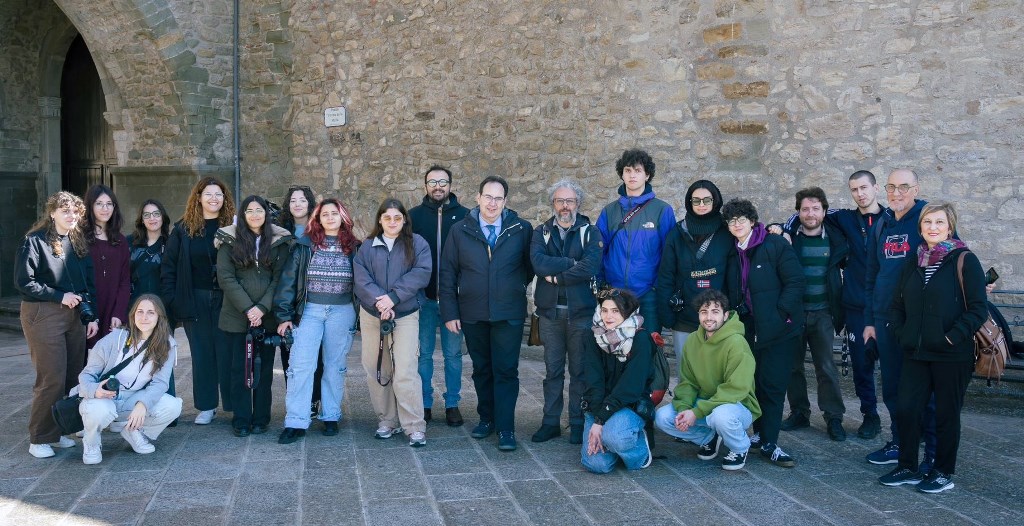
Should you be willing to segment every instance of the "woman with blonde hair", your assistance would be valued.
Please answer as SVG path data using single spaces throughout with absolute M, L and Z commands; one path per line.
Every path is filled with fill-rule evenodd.
M 99 329 L 95 313 L 95 303 L 89 301 L 95 294 L 91 260 L 88 255 L 88 245 L 77 223 L 83 219 L 85 206 L 82 200 L 73 194 L 61 191 L 51 195 L 46 202 L 44 213 L 28 231 L 18 252 L 15 263 L 15 285 L 21 294 L 20 319 L 36 375 L 29 418 L 30 454 L 37 458 L 54 457 L 53 446 L 66 448 L 75 446 L 75 441 L 62 435 L 51 415 L 51 407 L 75 384 L 86 358 L 86 338 L 95 335 Z
M 181 412 L 182 400 L 167 393 L 168 383 L 177 355 L 177 347 L 163 304 L 155 294 L 143 294 L 132 305 L 127 321 L 127 328 L 116 329 L 100 340 L 89 352 L 89 361 L 79 376 L 79 384 L 75 390 L 83 399 L 79 408 L 84 425 L 83 442 L 83 464 L 97 464 L 102 461 L 101 442 L 101 431 L 110 425 L 112 431 L 118 431 L 137 454 L 149 454 L 156 450 L 151 443 Z
M 213 177 L 204 177 L 191 190 L 182 219 L 176 223 L 169 237 L 161 265 L 161 295 L 170 314 L 175 320 L 183 323 L 190 347 L 192 361 L 194 405 L 199 412 L 195 419 L 195 424 L 204 425 L 212 421 L 218 405 L 218 389 L 221 403 L 225 411 L 232 411 L 230 392 L 230 370 L 231 356 L 228 338 L 218 325 L 224 295 L 217 282 L 217 251 L 214 245 L 216 230 L 231 224 L 235 213 L 235 207 L 230 193 L 224 183 Z

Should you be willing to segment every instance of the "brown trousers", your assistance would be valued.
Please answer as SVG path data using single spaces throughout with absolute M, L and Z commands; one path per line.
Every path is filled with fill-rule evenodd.
M 69 309 L 56 302 L 21 302 L 20 319 L 36 374 L 29 420 L 30 443 L 35 444 L 55 443 L 60 437 L 60 431 L 52 417 L 51 410 L 53 404 L 67 394 L 70 389 L 78 384 L 78 377 L 84 366 L 86 355 L 86 341 L 85 328 L 80 322 L 78 309 Z

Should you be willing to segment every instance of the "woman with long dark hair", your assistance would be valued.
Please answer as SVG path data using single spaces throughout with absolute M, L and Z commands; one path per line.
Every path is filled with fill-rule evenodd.
M 121 232 L 123 221 L 119 205 L 115 195 L 111 189 L 103 185 L 94 185 L 88 189 L 85 198 L 85 220 L 79 225 L 89 246 L 90 255 L 93 262 L 94 280 L 97 292 L 95 304 L 99 323 L 99 332 L 88 340 L 89 348 L 112 329 L 121 327 L 127 316 L 131 289 L 130 278 L 130 258 L 128 244 L 125 237 Z
M 90 351 L 88 362 L 78 378 L 77 392 L 83 399 L 79 409 L 84 424 L 83 445 L 83 464 L 97 464 L 102 461 L 101 442 L 101 431 L 110 425 L 112 431 L 118 431 L 137 454 L 149 454 L 156 450 L 151 443 L 181 412 L 182 400 L 166 392 L 177 353 L 177 345 L 162 303 L 155 294 L 143 294 L 133 303 L 127 325 L 102 338 Z M 100 381 L 104 374 L 117 366 L 126 359 L 132 360 L 111 378 Z M 119 388 L 108 387 L 113 378 L 118 381 Z
M 217 282 L 217 252 L 213 242 L 217 229 L 231 224 L 235 211 L 231 195 L 224 183 L 213 177 L 205 177 L 196 183 L 191 190 L 182 219 L 172 228 L 161 265 L 161 296 L 172 318 L 183 323 L 190 347 L 192 362 L 194 404 L 199 413 L 195 419 L 195 424 L 204 425 L 212 421 L 218 405 L 218 387 L 221 402 L 225 411 L 232 410 L 230 394 L 230 372 L 231 354 L 227 337 L 218 327 L 223 297 L 223 293 Z
M 958 217 L 952 203 L 928 203 L 921 209 L 918 227 L 924 242 L 918 246 L 916 258 L 907 258 L 892 304 L 893 323 L 903 351 L 896 418 L 900 433 L 898 466 L 878 480 L 888 486 L 911 484 L 924 493 L 939 493 L 953 488 L 961 430 L 960 416 L 968 385 L 974 372 L 975 353 L 974 336 L 988 317 L 985 288 L 986 281 L 980 260 L 963 242 L 953 237 L 957 227 Z M 920 417 L 934 395 L 937 443 L 934 462 L 927 473 L 919 462 L 919 444 L 922 432 Z
M 420 236 L 413 233 L 406 209 L 399 200 L 391 198 L 383 200 L 377 211 L 374 229 L 360 248 L 354 260 L 355 292 L 360 304 L 360 323 L 362 338 L 362 363 L 366 371 L 371 403 L 377 415 L 379 424 L 375 437 L 385 439 L 403 430 L 409 438 L 409 444 L 414 447 L 426 446 L 421 380 L 418 371 L 419 308 L 425 297 L 423 290 L 428 284 L 431 276 L 431 255 L 428 243 Z M 386 335 L 380 328 L 389 323 L 393 328 Z
M 78 224 L 84 216 L 84 203 L 80 198 L 68 192 L 57 192 L 47 199 L 44 213 L 27 232 L 15 262 L 15 285 L 21 294 L 20 319 L 36 374 L 29 417 L 30 455 L 39 458 L 54 457 L 53 446 L 64 448 L 75 446 L 74 440 L 60 435 L 60 430 L 51 416 L 51 407 L 75 384 L 86 358 L 86 338 L 99 332 L 98 322 L 84 317 L 82 301 L 95 294 L 91 260 L 88 255 L 88 245 Z
M 132 303 L 143 294 L 160 294 L 160 275 L 162 259 L 170 229 L 169 218 L 165 208 L 159 200 L 148 199 L 143 202 L 136 219 L 134 232 L 127 237 L 130 253 L 131 299 Z
M 324 424 L 324 435 L 337 435 L 344 392 L 344 378 L 346 370 L 346 358 L 351 346 L 355 324 L 355 311 L 353 305 L 353 259 L 358 243 L 352 231 L 353 222 L 349 212 L 337 198 L 327 198 L 315 208 L 304 235 L 295 242 L 274 299 L 275 315 L 279 321 L 278 334 L 283 335 L 294 328 L 294 341 L 287 375 L 286 416 L 279 443 L 285 444 L 294 442 L 305 435 L 311 420 L 309 411 L 316 358 L 323 342 L 325 370 L 321 384 L 322 403 L 319 418 Z
M 653 356 L 654 345 L 644 319 L 639 313 L 640 303 L 637 297 L 629 290 L 612 288 L 600 292 L 592 323 L 593 336 L 584 339 L 583 361 L 586 384 L 583 400 L 585 419 L 581 457 L 584 468 L 595 473 L 609 473 L 621 459 L 627 469 L 636 470 L 648 467 L 653 459 L 643 418 L 635 411 L 638 403 L 649 400 L 651 391 L 649 380 Z
M 224 303 L 220 312 L 219 328 L 227 334 L 231 356 L 231 398 L 234 411 L 232 426 L 234 434 L 239 437 L 265 433 L 270 420 L 271 392 L 275 347 L 263 344 L 264 335 L 272 335 L 275 327 L 271 313 L 273 296 L 288 256 L 289 246 L 293 237 L 287 230 L 271 223 L 267 217 L 269 209 L 267 202 L 262 197 L 253 195 L 245 198 L 239 208 L 236 224 L 218 229 L 216 241 L 219 245 L 217 264 L 219 285 L 224 292 Z M 250 379 L 246 377 L 247 347 L 251 344 L 254 353 Z M 247 333 L 251 336 L 247 342 Z

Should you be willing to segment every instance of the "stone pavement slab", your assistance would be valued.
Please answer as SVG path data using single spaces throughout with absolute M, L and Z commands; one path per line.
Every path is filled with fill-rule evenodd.
M 812 417 L 812 428 L 783 433 L 779 443 L 799 460 L 796 469 L 777 468 L 755 453 L 741 472 L 723 472 L 717 463 L 696 460 L 696 447 L 657 434 L 656 459 L 648 469 L 632 472 L 621 469 L 600 477 L 584 471 L 579 463 L 580 449 L 567 443 L 567 435 L 539 445 L 528 440 L 541 422 L 543 364 L 536 349 L 524 348 L 520 371 L 522 387 L 517 407 L 518 451 L 498 452 L 495 437 L 477 441 L 468 436 L 476 420 L 470 360 L 464 357 L 463 428 L 450 428 L 440 419 L 428 424 L 426 448 L 410 448 L 403 434 L 384 441 L 372 437 L 376 425 L 359 356 L 359 339 L 349 356 L 343 416 L 337 437 L 325 437 L 315 421 L 305 439 L 283 446 L 276 443 L 283 416 L 283 371 L 275 369 L 273 419 L 270 432 L 241 439 L 232 436 L 228 414 L 219 413 L 210 426 L 194 426 L 188 344 L 179 330 L 182 353 L 176 368 L 177 388 L 186 405 L 179 425 L 160 436 L 155 454 L 137 456 L 116 433 L 103 433 L 103 463 L 84 467 L 80 445 L 49 459 L 34 459 L 27 454 L 27 411 L 34 375 L 23 338 L 0 334 L 0 525 L 361 525 L 623 524 L 750 525 L 1013 525 L 1024 524 L 1024 413 L 1020 400 L 973 386 L 963 416 L 963 433 L 954 490 L 938 495 L 924 495 L 909 488 L 885 488 L 875 480 L 890 468 L 868 465 L 862 457 L 882 445 L 882 438 L 866 441 L 855 438 L 860 415 L 848 414 L 845 424 L 851 438 L 839 444 L 828 440 L 820 414 Z M 858 407 L 849 377 L 842 384 L 848 407 Z M 437 352 L 435 389 L 443 393 L 442 364 Z

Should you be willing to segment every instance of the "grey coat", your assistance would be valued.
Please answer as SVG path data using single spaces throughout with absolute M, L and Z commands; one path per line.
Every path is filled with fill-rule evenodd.
M 375 316 L 380 316 L 375 306 L 377 296 L 387 294 L 395 305 L 393 309 L 397 318 L 410 314 L 420 308 L 421 302 L 425 299 L 424 289 L 430 281 L 432 264 L 429 244 L 420 236 L 413 233 L 413 246 L 414 256 L 412 264 L 408 263 L 404 244 L 400 239 L 395 241 L 393 249 L 389 251 L 383 240 L 379 237 L 362 244 L 353 260 L 354 282 L 354 292 L 362 308 Z

